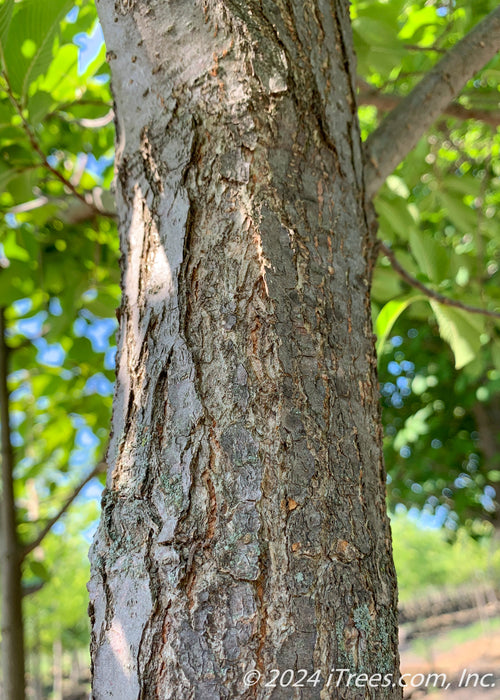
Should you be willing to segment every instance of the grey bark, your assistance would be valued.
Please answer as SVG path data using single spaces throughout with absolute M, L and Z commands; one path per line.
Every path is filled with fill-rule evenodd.
M 411 93 L 396 106 L 376 130 L 371 134 L 366 143 L 366 152 L 367 160 L 365 173 L 367 192 L 371 197 L 376 194 L 387 178 L 404 158 L 414 147 L 425 132 L 432 124 L 447 108 L 449 103 L 478 71 L 500 51 L 500 7 L 497 7 L 447 53 L 443 57 Z
M 21 556 L 17 530 L 13 477 L 14 459 L 10 435 L 8 376 L 8 351 L 6 340 L 5 308 L 0 307 L 0 413 L 1 435 L 1 477 L 2 481 L 0 546 L 1 556 L 1 589 L 2 595 L 1 618 L 1 631 L 3 686 L 3 696 L 11 700 L 25 700 L 25 667 L 22 607 Z
M 94 698 L 200 698 L 401 698 L 400 687 L 265 687 L 272 669 L 320 669 L 325 681 L 333 668 L 398 677 L 396 586 L 384 492 L 385 481 L 369 293 L 375 238 L 365 204 L 361 147 L 356 114 L 354 66 L 347 1 L 281 2 L 99 0 L 97 5 L 107 44 L 117 115 L 117 206 L 120 219 L 123 295 L 112 434 L 101 522 L 91 552 L 90 602 Z M 246 688 L 242 675 L 252 668 L 262 673 L 263 682 Z

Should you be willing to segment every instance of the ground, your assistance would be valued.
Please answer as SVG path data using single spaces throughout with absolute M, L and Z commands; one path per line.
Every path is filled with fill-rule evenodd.
M 429 637 L 423 638 L 401 647 L 401 662 L 402 672 L 412 674 L 445 673 L 451 684 L 448 690 L 428 690 L 407 688 L 405 698 L 416 700 L 427 697 L 433 700 L 500 700 L 500 619 L 496 618 Z M 464 668 L 468 673 L 487 674 L 494 675 L 484 679 L 495 686 L 489 688 L 457 687 Z

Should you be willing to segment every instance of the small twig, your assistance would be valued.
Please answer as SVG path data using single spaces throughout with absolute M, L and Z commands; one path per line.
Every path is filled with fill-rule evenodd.
M 436 46 L 429 46 L 427 47 L 418 45 L 410 44 L 405 44 L 405 48 L 412 51 L 421 51 L 426 52 L 431 51 L 443 54 L 446 53 L 446 49 L 441 48 Z
M 37 209 L 50 203 L 54 203 L 61 207 L 59 212 L 58 216 L 63 222 L 73 224 L 91 219 L 100 213 L 102 209 L 87 203 L 82 203 L 80 199 L 76 201 L 72 197 L 69 207 L 65 208 L 60 205 L 66 203 L 66 198 L 71 196 L 66 193 L 62 196 L 52 197 L 42 194 L 34 199 L 14 206 L 5 208 L 0 207 L 0 213 L 7 214 L 20 214 Z M 108 218 L 117 219 L 116 212 L 107 211 Z M 98 189 L 97 187 L 92 190 L 92 197 L 94 201 L 98 194 Z
M 84 117 L 80 118 L 71 118 L 64 113 L 64 110 L 60 109 L 61 110 L 53 111 L 46 115 L 45 120 L 54 119 L 62 120 L 66 123 L 71 124 L 77 124 L 83 128 L 94 129 L 101 128 L 111 123 L 114 118 L 114 110 L 110 109 L 106 114 L 100 117 L 92 118 L 88 118 Z
M 101 210 L 74 186 L 73 183 L 49 163 L 45 154 L 39 144 L 29 124 L 24 116 L 22 108 L 17 101 L 12 91 L 7 75 L 3 71 L 2 76 L 6 85 L 6 92 L 14 108 L 21 119 L 23 127 L 33 149 L 37 154 L 41 161 L 41 165 L 53 175 L 57 179 L 76 197 L 85 204 L 95 210 L 99 215 L 110 218 L 115 218 L 114 213 Z
M 399 276 L 411 286 L 421 291 L 428 297 L 444 305 L 457 308 L 470 313 L 479 314 L 498 319 L 500 319 L 500 313 L 465 304 L 459 301 L 443 295 L 433 290 L 422 283 L 417 279 L 408 273 L 401 265 L 397 259 L 393 251 L 380 241 L 379 247 L 379 251 L 383 253 L 389 260 L 393 268 L 399 275 Z
M 67 101 L 63 103 L 60 103 L 57 109 L 50 112 L 46 115 L 48 117 L 57 116 L 59 112 L 64 111 L 71 108 L 75 106 L 79 106 L 83 105 L 88 106 L 96 106 L 100 107 L 105 106 L 112 108 L 113 106 L 111 102 L 103 102 L 103 100 L 83 98 L 71 101 Z
M 34 539 L 23 547 L 22 550 L 21 555 L 23 559 L 37 547 L 39 546 L 42 541 L 52 528 L 65 513 L 86 485 L 96 476 L 100 473 L 103 472 L 107 465 L 104 461 L 100 461 L 96 466 L 74 490 L 70 496 L 65 502 L 58 512 L 52 517 L 50 519 Z
M 106 126 L 112 122 L 114 118 L 114 110 L 109 110 L 107 114 L 101 117 L 90 119 L 92 118 L 66 119 L 67 123 L 75 123 L 83 128 L 94 129 L 102 128 Z

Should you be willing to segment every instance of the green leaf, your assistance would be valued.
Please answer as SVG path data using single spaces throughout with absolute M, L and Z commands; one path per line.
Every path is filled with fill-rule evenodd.
M 42 89 L 52 95 L 53 99 L 63 102 L 74 100 L 77 92 L 81 87 L 81 81 L 78 72 L 78 48 L 73 44 L 67 44 L 62 46 L 57 52 L 55 57 L 43 78 L 37 85 Z
M 478 352 L 481 346 L 480 337 L 482 326 L 484 326 L 484 319 L 477 317 L 473 317 L 469 314 L 461 309 L 445 306 L 431 299 L 430 302 L 438 323 L 440 335 L 450 345 L 455 357 L 455 366 L 458 370 L 475 359 Z
M 380 303 L 384 303 L 388 300 L 394 299 L 400 295 L 402 291 L 401 286 L 401 279 L 392 268 L 385 268 L 378 264 L 374 272 L 371 291 L 372 295 L 372 300 L 376 300 Z
M 11 103 L 5 100 L 0 103 L 0 125 L 10 125 L 14 111 Z
M 25 100 L 30 84 L 39 76 L 46 72 L 51 62 L 53 44 L 56 32 L 62 19 L 72 6 L 72 0 L 52 0 L 48 3 L 37 0 L 26 0 L 16 4 L 14 10 L 7 39 L 4 46 L 4 56 L 8 75 L 12 89 Z
M 41 579 L 45 581 L 50 581 L 50 575 L 47 569 L 43 563 L 38 561 L 30 561 L 29 566 L 31 571 L 36 577 Z
M 0 7 L 0 44 L 3 54 L 3 49 L 5 41 L 7 37 L 12 17 L 12 12 L 14 5 L 14 0 L 5 0 L 3 4 Z
M 10 180 L 17 176 L 18 173 L 13 169 L 7 166 L 0 162 L 0 190 L 4 191 L 6 187 Z
M 500 345 L 497 343 L 493 343 L 491 347 L 493 364 L 498 371 L 500 371 Z
M 10 260 L 14 259 L 22 261 L 30 261 L 30 255 L 26 249 L 18 245 L 16 238 L 16 234 L 15 230 L 9 230 L 6 235 L 2 240 L 5 255 Z
M 380 219 L 380 237 L 386 240 L 393 240 L 395 237 L 401 240 L 407 240 L 410 233 L 417 227 L 408 204 L 402 197 L 381 197 L 377 198 L 376 205 L 376 209 Z
M 437 15 L 435 6 L 427 6 L 419 10 L 414 9 L 408 14 L 408 18 L 405 24 L 399 34 L 400 38 L 413 43 L 416 43 L 416 33 L 423 28 L 439 26 L 442 22 Z M 418 38 L 422 41 L 422 36 Z M 423 42 L 427 44 L 431 42 Z
M 416 301 L 424 299 L 423 295 L 413 295 L 404 299 L 391 300 L 383 307 L 378 316 L 375 325 L 375 329 L 377 337 L 376 349 L 377 355 L 381 354 L 387 338 L 391 331 L 394 324 L 403 311 L 411 304 Z
M 422 272 L 432 281 L 438 283 L 447 278 L 449 266 L 449 258 L 446 250 L 436 241 L 428 235 L 415 229 L 410 231 L 409 239 L 411 250 Z
M 7 189 L 12 195 L 16 202 L 25 202 L 31 200 L 33 197 L 33 189 L 36 185 L 38 180 L 37 171 L 28 169 L 23 172 L 17 173 L 14 170 L 15 177 L 9 180 Z
M 477 212 L 463 202 L 462 198 L 451 193 L 439 191 L 438 196 L 441 203 L 446 213 L 447 218 L 453 223 L 457 230 L 465 234 L 469 234 L 475 231 L 478 225 L 478 219 Z
M 386 180 L 386 184 L 389 190 L 399 197 L 404 199 L 408 199 L 410 193 L 407 184 L 399 177 L 395 175 L 389 175 Z
M 26 262 L 22 262 L 14 259 L 7 268 L 0 268 L 0 298 L 5 306 L 19 299 L 29 296 L 33 289 L 33 282 L 30 267 Z
M 476 197 L 480 195 L 481 189 L 481 180 L 469 174 L 459 176 L 457 175 L 450 175 L 446 176 L 441 180 L 445 190 L 451 194 L 455 192 L 461 195 L 472 195 Z M 468 207 L 469 212 L 472 211 Z
M 53 103 L 53 98 L 49 93 L 39 90 L 38 90 L 28 99 L 28 107 L 30 122 L 35 125 L 42 121 L 44 117 L 48 114 Z

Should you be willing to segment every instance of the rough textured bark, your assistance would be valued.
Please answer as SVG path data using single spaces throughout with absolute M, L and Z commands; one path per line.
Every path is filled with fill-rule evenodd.
M 117 114 L 117 205 L 120 218 L 123 293 L 113 427 L 101 523 L 92 550 L 91 605 L 94 698 L 376 698 L 401 698 L 400 687 L 325 687 L 332 668 L 398 677 L 396 586 L 385 500 L 375 356 L 368 301 L 375 232 L 367 223 L 361 149 L 356 113 L 353 57 L 347 1 L 186 1 L 99 0 L 97 6 L 107 43 Z M 271 669 L 320 669 L 325 683 L 293 688 L 267 687 Z M 250 668 L 262 672 L 262 682 L 247 688 L 242 677 Z
M 5 309 L 0 306 L 0 414 L 2 455 L 1 460 L 1 476 L 2 480 L 0 548 L 1 552 L 1 590 L 2 594 L 1 631 L 3 684 L 2 685 L 3 697 L 13 700 L 25 700 L 25 679 L 24 638 L 22 610 L 21 555 L 17 532 L 13 478 L 14 460 L 10 436 L 8 376 L 8 352 L 5 333 Z

